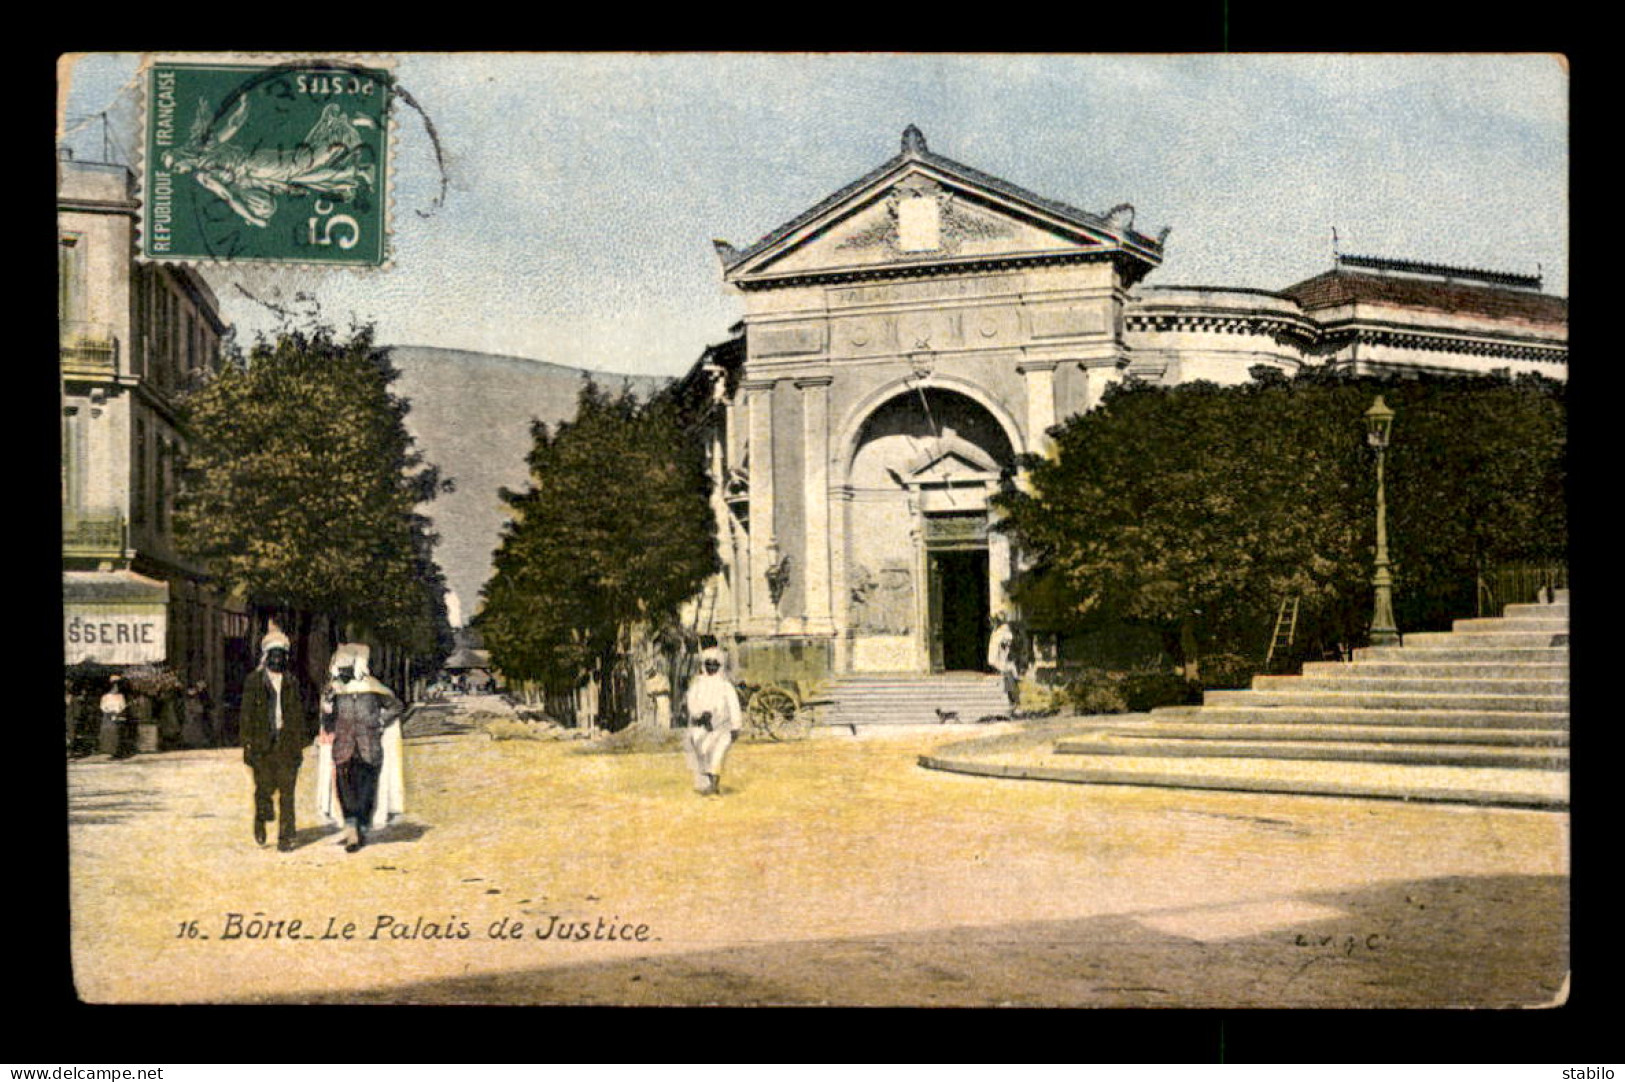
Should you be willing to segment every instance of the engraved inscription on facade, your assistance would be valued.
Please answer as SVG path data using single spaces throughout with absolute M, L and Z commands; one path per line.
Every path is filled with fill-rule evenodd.
M 959 297 L 973 297 L 1017 294 L 1026 287 L 1025 275 L 1009 274 L 972 278 L 947 278 L 846 287 L 831 288 L 828 292 L 828 303 L 831 308 L 914 301 L 947 300 Z

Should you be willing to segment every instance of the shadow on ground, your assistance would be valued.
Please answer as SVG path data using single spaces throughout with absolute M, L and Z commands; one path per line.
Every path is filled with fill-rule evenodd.
M 1568 963 L 1568 879 L 1557 875 L 1405 880 L 1341 894 L 1312 894 L 1268 901 L 1081 919 L 741 947 L 598 964 L 559 965 L 345 992 L 254 998 L 254 1002 L 436 1004 L 809 1005 L 1192 1007 L 1498 1007 L 1551 1005 L 1561 1000 Z M 536 943 L 520 945 L 553 952 L 584 947 Z
M 377 846 L 418 841 L 434 828 L 425 824 L 397 820 L 380 829 L 373 830 L 368 832 L 364 849 L 371 849 Z M 342 831 L 340 827 L 325 824 L 298 829 L 294 837 L 294 849 L 300 849 L 329 840 L 337 846 Z
M 77 788 L 69 792 L 69 825 L 101 825 L 122 823 L 134 814 L 159 810 L 164 806 L 159 800 L 159 790 L 142 788 L 124 789 L 105 789 Z

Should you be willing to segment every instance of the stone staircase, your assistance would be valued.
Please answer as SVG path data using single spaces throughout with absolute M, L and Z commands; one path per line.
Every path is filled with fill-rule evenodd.
M 1568 591 L 1560 590 L 1550 604 L 1510 605 L 1500 618 L 1457 620 L 1452 631 L 1406 635 L 1403 646 L 1360 648 L 1353 662 L 1306 663 L 1302 676 L 1257 676 L 1250 690 L 1209 691 L 1202 706 L 1162 708 L 1137 720 L 1109 721 L 1056 744 L 1055 751 L 1085 775 L 1068 779 L 1154 784 L 1551 807 L 1566 806 L 1568 797 L 1569 717 Z
M 828 689 L 829 704 L 820 720 L 821 724 L 853 727 L 866 725 L 971 723 L 994 718 L 1009 718 L 1010 708 L 999 677 L 977 673 L 863 673 L 843 676 Z

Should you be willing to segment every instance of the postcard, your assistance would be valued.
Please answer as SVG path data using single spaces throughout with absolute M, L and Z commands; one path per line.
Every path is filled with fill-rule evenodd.
M 63 56 L 57 106 L 63 628 L 73 989 L 85 1004 L 429 1004 L 1197 1008 L 1562 1006 L 1569 986 L 1569 596 L 1566 519 L 1568 69 L 1560 56 L 1479 54 L 152 53 Z

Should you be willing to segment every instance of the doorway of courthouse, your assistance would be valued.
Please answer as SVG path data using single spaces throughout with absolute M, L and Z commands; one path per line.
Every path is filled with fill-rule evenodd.
M 991 630 L 989 614 L 989 560 L 987 547 L 931 549 L 927 551 L 929 594 L 929 627 L 932 671 L 984 671 L 988 639 Z

